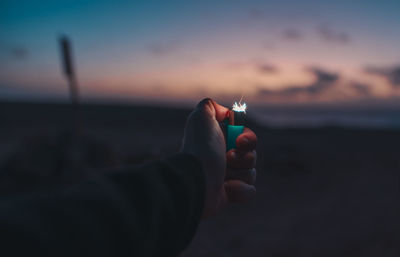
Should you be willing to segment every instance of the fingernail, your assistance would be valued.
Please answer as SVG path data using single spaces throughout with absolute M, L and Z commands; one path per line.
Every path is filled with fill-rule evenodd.
M 249 140 L 247 137 L 243 137 L 242 141 L 246 144 L 250 141 Z
M 230 154 L 231 158 L 235 158 L 236 156 L 236 154 L 233 150 Z

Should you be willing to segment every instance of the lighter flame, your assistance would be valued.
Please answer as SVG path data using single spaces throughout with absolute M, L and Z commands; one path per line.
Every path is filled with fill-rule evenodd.
M 241 100 L 238 104 L 236 101 L 232 107 L 232 110 L 238 112 L 242 112 L 246 113 L 247 106 L 246 103 L 243 103 L 242 105 Z

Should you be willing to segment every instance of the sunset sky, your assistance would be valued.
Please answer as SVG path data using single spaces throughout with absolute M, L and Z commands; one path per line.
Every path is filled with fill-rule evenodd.
M 228 102 L 243 95 L 247 101 L 255 104 L 364 103 L 400 105 L 400 1 L 341 1 L 282 0 L 278 1 L 111 1 L 0 1 L 0 99 L 62 100 L 68 97 L 67 85 L 61 70 L 60 57 L 57 37 L 64 34 L 70 37 L 73 43 L 74 57 L 82 98 L 86 100 L 119 101 L 166 101 L 181 103 L 190 103 L 207 96 Z

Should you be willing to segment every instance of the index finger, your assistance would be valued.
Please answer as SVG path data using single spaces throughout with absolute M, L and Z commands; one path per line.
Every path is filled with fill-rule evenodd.
M 255 149 L 257 144 L 257 137 L 255 133 L 250 129 L 246 127 L 243 132 L 243 133 L 238 136 L 236 140 L 236 149 L 239 151 L 251 151 Z
M 216 114 L 216 116 L 215 116 L 218 122 L 221 122 L 226 118 L 229 111 L 229 109 L 219 104 L 215 101 L 211 99 L 210 99 L 212 104 L 213 104 Z
M 219 122 L 221 122 L 227 117 L 229 110 L 229 109 L 219 104 L 213 100 L 209 98 L 205 98 L 197 104 L 196 109 L 191 113 L 195 113 L 197 111 L 202 111 L 206 110 L 209 114 Z

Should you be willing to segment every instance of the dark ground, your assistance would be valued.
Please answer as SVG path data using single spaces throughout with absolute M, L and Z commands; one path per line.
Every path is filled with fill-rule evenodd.
M 399 187 L 400 161 L 400 131 L 328 128 L 314 129 L 272 129 L 259 126 L 251 121 L 249 125 L 259 136 L 258 161 L 257 199 L 244 206 L 230 206 L 221 215 L 203 222 L 194 241 L 182 256 L 186 257 L 203 256 L 273 256 L 278 257 L 303 256 L 400 256 L 400 191 Z M 58 171 L 66 152 L 72 149 L 78 153 L 68 157 L 74 167 L 83 166 L 92 172 L 98 172 L 98 167 L 123 165 L 127 163 L 139 163 L 145 160 L 162 157 L 179 150 L 185 119 L 190 110 L 137 106 L 109 106 L 91 105 L 84 106 L 82 116 L 84 136 L 71 143 L 70 134 L 62 132 L 69 126 L 71 113 L 68 106 L 59 104 L 22 104 L 0 103 L 0 162 L 14 169 L 18 175 L 8 174 L 0 176 L 0 191 L 4 193 L 19 190 L 29 191 L 34 188 L 47 186 L 55 181 L 73 181 L 79 178 L 80 174 L 65 174 L 66 170 Z M 15 178 L 30 177 L 22 182 L 15 182 Z M 29 173 L 28 169 L 35 170 L 40 176 Z M 37 147 L 38 143 L 46 146 Z M 21 158 L 27 161 L 20 162 Z

